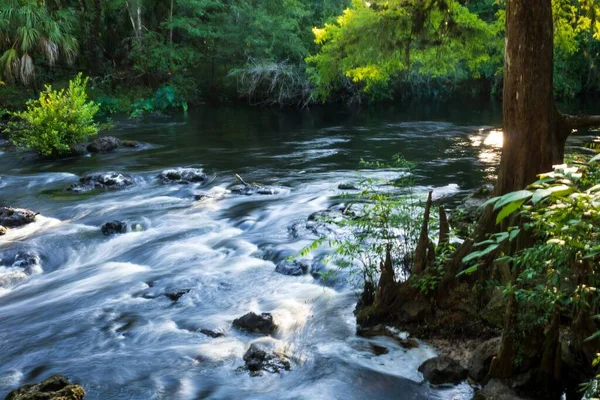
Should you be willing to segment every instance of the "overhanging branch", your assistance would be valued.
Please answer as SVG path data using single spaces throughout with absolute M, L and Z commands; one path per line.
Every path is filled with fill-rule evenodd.
M 570 130 L 577 129 L 589 128 L 591 127 L 600 126 L 600 115 L 576 115 L 578 116 L 570 115 L 563 115 L 564 120 L 566 124 Z

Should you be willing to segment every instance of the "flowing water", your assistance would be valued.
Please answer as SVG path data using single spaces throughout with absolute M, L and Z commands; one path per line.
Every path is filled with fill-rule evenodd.
M 289 111 L 249 109 L 203 109 L 175 120 L 117 121 L 112 135 L 145 143 L 143 147 L 49 163 L 0 148 L 0 204 L 33 209 L 41 214 L 34 223 L 0 238 L 0 259 L 22 251 L 38 254 L 42 267 L 21 276 L 8 266 L 0 267 L 0 398 L 17 385 L 38 381 L 54 373 L 62 373 L 85 387 L 89 399 L 386 399 L 470 399 L 472 392 L 468 385 L 435 389 L 422 382 L 417 366 L 436 352 L 424 345 L 407 351 L 388 338 L 365 339 L 355 336 L 354 306 L 357 292 L 343 280 L 327 285 L 309 275 L 294 277 L 275 273 L 275 263 L 296 253 L 317 237 L 308 230 L 290 229 L 304 223 L 310 214 L 342 202 L 338 183 L 356 181 L 359 159 L 388 159 L 397 152 L 416 163 L 417 191 L 424 193 L 433 188 L 438 197 L 468 190 L 493 177 L 502 134 L 490 129 L 501 124 L 498 107 L 483 105 L 460 110 L 415 108 L 407 111 L 383 108 L 359 113 L 336 109 Z M 268 340 L 292 358 L 292 371 L 255 377 L 237 369 L 250 342 Z M 77 194 L 64 190 L 84 173 L 113 170 L 134 176 L 136 184 L 124 190 Z M 230 321 L 250 311 L 272 313 L 279 328 L 271 339 L 237 331 Z M 156 178 L 167 167 L 202 167 L 210 178 L 202 184 L 166 185 Z M 280 188 L 278 194 L 245 196 L 227 192 L 236 175 Z M 106 237 L 99 230 L 103 223 L 118 219 L 141 224 L 142 230 Z M 225 336 L 214 339 L 197 331 L 203 328 L 223 331 Z M 176 303 L 161 294 L 190 289 Z M 376 356 L 370 346 L 375 343 L 389 348 L 388 354 Z M 396 172 L 384 169 L 374 175 L 392 178 Z M 195 201 L 194 194 L 210 194 L 207 200 Z

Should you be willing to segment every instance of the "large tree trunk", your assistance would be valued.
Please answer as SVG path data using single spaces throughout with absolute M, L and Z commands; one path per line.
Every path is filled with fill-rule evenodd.
M 553 164 L 563 162 L 564 146 L 570 131 L 564 119 L 556 108 L 553 96 L 553 24 L 551 0 L 508 0 L 506 6 L 506 44 L 503 97 L 504 131 L 504 144 L 495 193 L 498 195 L 522 189 L 537 179 L 537 175 L 551 170 Z

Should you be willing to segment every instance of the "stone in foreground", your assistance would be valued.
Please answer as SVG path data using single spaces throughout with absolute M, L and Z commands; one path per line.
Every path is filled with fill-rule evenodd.
M 4 207 L 0 207 L 0 226 L 7 228 L 17 228 L 31 223 L 35 221 L 36 213 L 30 210 L 18 208 Z
M 279 355 L 274 352 L 268 351 L 260 346 L 261 345 L 255 343 L 251 345 L 243 357 L 245 363 L 245 367 L 254 375 L 260 375 L 261 370 L 272 373 L 278 373 L 283 370 L 289 371 L 291 368 L 290 362 L 284 357 Z
M 273 316 L 269 313 L 263 313 L 259 315 L 254 313 L 255 312 L 251 312 L 241 317 L 234 320 L 232 324 L 236 328 L 250 332 L 257 333 L 261 333 L 267 335 L 271 334 L 275 331 L 277 327 L 273 321 Z
M 111 221 L 113 222 L 108 222 L 102 225 L 101 230 L 104 235 L 108 236 L 116 234 L 121 234 L 126 233 L 128 229 L 128 225 L 127 222 L 121 221 Z
M 80 400 L 84 399 L 86 393 L 83 387 L 71 383 L 67 378 L 62 375 L 54 375 L 37 384 L 28 384 L 12 391 L 8 394 L 5 400 Z
M 299 276 L 303 275 L 307 273 L 310 267 L 306 262 L 299 260 L 295 260 L 291 261 L 285 260 L 277 264 L 275 272 L 285 275 L 295 276 Z
M 423 375 L 425 379 L 434 385 L 451 384 L 456 384 L 461 382 L 467 378 L 467 370 L 463 367 L 455 360 L 446 356 L 441 356 L 439 357 L 435 357 L 425 361 L 418 369 Z

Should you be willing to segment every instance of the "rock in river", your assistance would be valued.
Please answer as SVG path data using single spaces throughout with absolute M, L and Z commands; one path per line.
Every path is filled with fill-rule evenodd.
M 5 227 L 0 225 L 0 236 L 6 235 L 5 234 L 8 232 L 8 228 Z
M 128 225 L 127 222 L 121 221 L 111 221 L 113 222 L 108 222 L 103 225 L 102 224 L 101 230 L 103 234 L 109 236 L 109 235 L 126 233 L 128 229 Z
M 260 375 L 260 371 L 264 371 L 274 373 L 278 373 L 282 370 L 290 370 L 291 368 L 290 362 L 284 357 L 268 350 L 256 343 L 253 343 L 244 355 L 243 358 L 244 359 L 246 368 L 252 373 L 256 375 Z
M 284 260 L 277 264 L 275 271 L 281 274 L 293 276 L 299 276 L 303 275 L 307 273 L 310 267 L 308 263 L 304 261 L 300 260 L 295 260 L 291 261 L 287 260 Z
M 447 356 L 438 356 L 425 361 L 418 369 L 423 375 L 425 379 L 434 385 L 449 384 L 454 384 L 459 383 L 467 378 L 467 370 L 461 366 L 459 362 Z
M 277 327 L 273 321 L 273 316 L 269 313 L 263 313 L 259 315 L 254 313 L 255 312 L 251 312 L 241 317 L 234 320 L 232 324 L 235 327 L 246 331 L 268 335 L 274 332 Z
M 17 228 L 28 224 L 34 222 L 37 213 L 30 210 L 17 208 L 5 207 L 0 207 L 0 226 L 7 228 Z
M 115 172 L 107 172 L 103 173 L 94 173 L 85 175 L 79 179 L 79 182 L 72 185 L 68 190 L 76 192 L 85 192 L 97 189 L 122 189 L 131 186 L 135 184 L 134 180 L 130 176 Z
M 12 391 L 8 394 L 5 400 L 80 400 L 84 399 L 86 393 L 83 387 L 71 383 L 67 378 L 62 375 L 54 375 L 37 384 L 28 384 Z
M 279 193 L 280 191 L 278 188 L 266 186 L 261 186 L 250 184 L 238 184 L 240 185 L 235 185 L 229 188 L 232 193 L 244 195 L 248 195 L 248 196 L 256 194 L 261 195 L 274 195 Z
M 121 145 L 121 141 L 114 137 L 110 136 L 101 137 L 97 138 L 88 145 L 87 148 L 88 151 L 94 153 L 106 153 L 111 152 L 117 149 Z
M 206 180 L 206 175 L 201 169 L 195 168 L 175 168 L 165 170 L 160 173 L 159 177 L 163 182 L 168 183 L 175 183 L 184 184 L 197 183 L 202 182 Z

